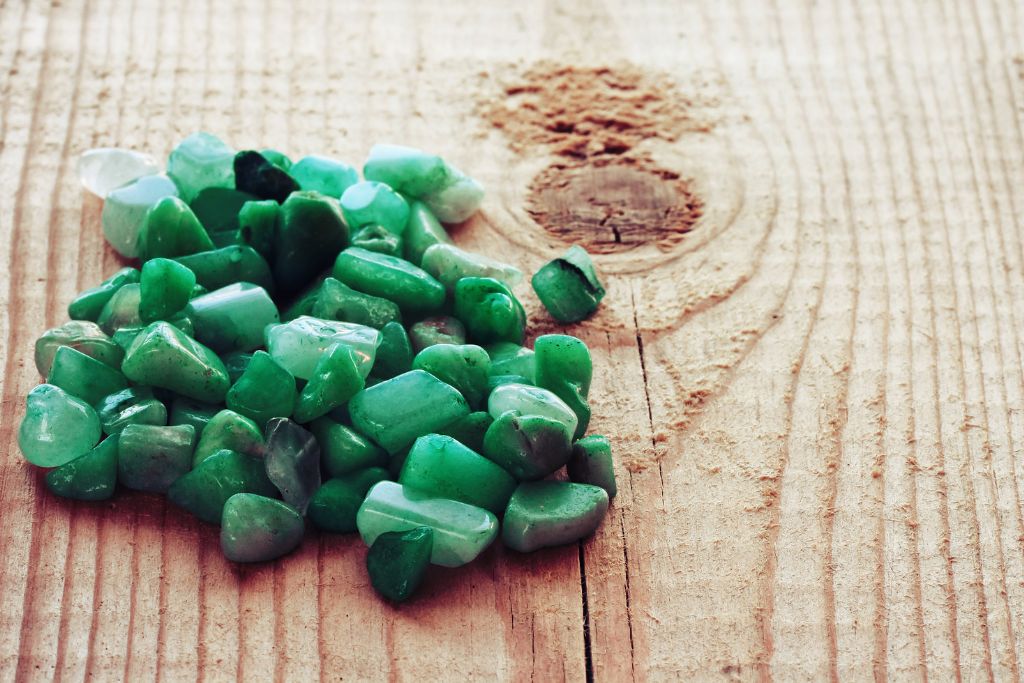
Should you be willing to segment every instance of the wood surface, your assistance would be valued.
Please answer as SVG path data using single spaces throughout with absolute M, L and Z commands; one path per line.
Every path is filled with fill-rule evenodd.
M 1014 1 L 909 0 L 546 2 L 180 2 L 93 0 L 0 1 L 0 238 L 3 411 L 0 424 L 0 681 L 25 680 L 601 680 L 1020 680 L 1024 659 L 1024 78 L 1024 7 Z M 433 573 L 415 602 L 396 608 L 378 600 L 368 585 L 358 538 L 309 535 L 300 552 L 268 566 L 234 567 L 220 555 L 216 531 L 156 497 L 124 494 L 105 504 L 71 504 L 48 494 L 15 445 L 26 392 L 39 381 L 31 359 L 35 336 L 66 319 L 66 302 L 120 265 L 100 236 L 100 202 L 82 193 L 73 168 L 78 152 L 94 146 L 126 146 L 165 155 L 175 141 L 202 128 L 242 148 L 272 146 L 295 155 L 321 151 L 359 164 L 374 141 L 394 141 L 438 150 L 484 182 L 490 191 L 481 216 L 454 232 L 458 243 L 518 263 L 529 273 L 566 246 L 534 223 L 524 208 L 531 179 L 552 161 L 546 150 L 520 151 L 478 114 L 481 98 L 502 96 L 501 83 L 541 59 L 572 65 L 629 64 L 673 77 L 713 125 L 649 145 L 651 157 L 690 180 L 705 205 L 694 231 L 667 250 L 641 248 L 598 256 L 609 293 L 598 316 L 570 329 L 591 344 L 595 368 L 592 430 L 610 435 L 618 460 L 619 494 L 597 536 L 581 544 L 523 556 L 495 548 L 467 568 Z M 535 331 L 558 329 L 522 287 Z

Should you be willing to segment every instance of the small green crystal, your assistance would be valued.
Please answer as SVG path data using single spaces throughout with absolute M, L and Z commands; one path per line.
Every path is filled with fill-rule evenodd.
M 161 426 L 134 424 L 125 427 L 119 436 L 118 447 L 118 481 L 128 488 L 148 492 L 165 493 L 172 483 L 191 469 L 192 459 L 192 447 L 195 431 L 191 425 Z
M 541 481 L 521 484 L 512 496 L 506 509 L 502 529 L 502 538 L 506 546 L 521 552 L 531 552 L 540 548 L 568 544 L 589 536 L 597 529 L 609 506 L 609 497 L 604 489 L 586 484 L 560 481 Z
M 400 258 L 352 247 L 338 254 L 332 273 L 334 277 L 356 290 L 393 301 L 405 312 L 415 313 L 431 313 L 441 308 L 445 300 L 445 289 L 440 283 L 423 270 Z
M 580 439 L 574 444 L 571 457 L 567 464 L 567 471 L 571 481 L 594 485 L 603 488 L 610 498 L 614 498 L 617 492 L 611 448 L 607 437 L 599 435 L 592 435 Z
M 296 398 L 296 385 L 294 377 L 265 351 L 257 351 L 249 362 L 245 370 L 226 395 L 226 403 L 229 408 L 251 419 L 262 429 L 271 418 L 278 417 L 288 418 L 293 414 Z
M 308 431 L 291 421 L 283 418 L 272 418 L 268 423 L 266 429 L 266 454 L 264 459 L 267 475 L 280 492 L 283 499 L 304 514 L 311 497 L 321 484 L 320 461 L 320 449 L 315 437 Z
M 303 517 L 291 506 L 276 499 L 248 493 L 240 493 L 231 497 L 224 506 L 222 519 L 221 538 L 222 550 L 227 559 L 236 562 L 261 562 L 275 559 L 291 552 L 301 544 L 304 531 Z
M 578 439 L 585 433 L 590 420 L 591 411 L 587 401 L 592 375 L 592 362 L 589 350 L 584 342 L 573 336 L 556 334 L 538 336 L 534 344 L 536 375 L 537 386 L 550 390 L 565 402 L 577 416 L 579 421 L 573 438 Z
M 270 199 L 280 202 L 284 202 L 292 192 L 297 192 L 300 188 L 297 182 L 283 169 L 270 162 L 258 152 L 250 150 L 240 152 L 235 156 L 233 164 L 236 189 L 256 196 L 262 199 Z
M 34 348 L 34 359 L 36 367 L 42 377 L 48 376 L 55 354 L 60 347 L 67 346 L 79 351 L 114 368 L 119 369 L 125 352 L 96 324 L 88 321 L 72 320 L 60 326 L 46 331 L 36 340 Z
M 207 402 L 219 402 L 223 400 L 230 385 L 227 372 L 219 358 L 211 350 L 192 339 L 173 326 L 165 322 L 154 322 L 138 335 L 127 350 L 122 369 L 125 375 L 130 381 L 150 386 L 165 388 L 196 400 Z
M 301 392 L 294 411 L 294 420 L 299 423 L 305 423 L 322 416 L 334 408 L 344 404 L 365 386 L 356 355 L 349 346 L 338 344 L 327 350 L 318 362 L 311 377 Z
M 398 321 L 386 323 L 380 330 L 381 336 L 381 343 L 377 350 L 375 361 L 371 371 L 373 376 L 382 380 L 388 379 L 411 369 L 413 354 L 409 337 L 405 329 Z
M 65 464 L 90 451 L 100 441 L 101 429 L 99 418 L 92 407 L 58 387 L 48 384 L 42 384 L 31 390 L 26 399 L 26 411 L 19 428 L 18 442 L 22 453 L 28 462 L 41 467 L 56 467 Z
M 466 343 L 466 330 L 461 321 L 456 318 L 448 316 L 437 316 L 423 319 L 410 327 L 408 335 L 414 352 L 418 353 L 430 346 L 437 344 L 446 344 L 461 345 Z
M 385 184 L 372 181 L 363 181 L 348 187 L 340 198 L 340 204 L 345 220 L 352 230 L 368 225 L 381 225 L 396 235 L 403 235 L 409 216 L 409 207 L 404 198 Z
M 202 190 L 189 204 L 196 217 L 209 234 L 233 233 L 239 229 L 239 213 L 245 204 L 258 199 L 253 195 L 230 188 L 210 187 Z
M 543 266 L 532 278 L 532 286 L 538 297 L 554 319 L 563 323 L 571 323 L 580 321 L 592 314 L 605 295 L 605 290 L 599 280 L 589 254 L 581 247 L 574 245 L 562 257 L 554 259 Z
M 350 533 L 357 530 L 356 516 L 369 488 L 380 481 L 388 479 L 388 471 L 379 467 L 372 467 L 357 471 L 343 477 L 328 480 L 318 489 L 311 499 L 307 511 L 310 521 L 319 529 L 334 533 Z
M 449 498 L 489 510 L 499 515 L 504 509 L 517 484 L 516 480 L 498 465 L 450 437 L 437 434 L 428 434 L 417 439 L 408 454 L 402 467 L 398 480 L 400 484 L 443 498 Z
M 322 417 L 312 422 L 309 427 L 314 434 L 321 449 L 321 464 L 326 475 L 331 478 L 339 478 L 367 468 L 384 467 L 388 461 L 387 453 L 354 430 L 327 417 Z
M 469 448 L 479 453 L 483 453 L 485 433 L 494 421 L 490 414 L 484 411 L 478 411 L 467 415 L 438 430 L 438 433 L 450 436 Z
M 81 399 L 90 405 L 94 405 L 108 395 L 114 393 L 127 387 L 127 381 L 122 373 L 70 347 L 60 347 L 55 355 L 51 369 L 47 379 L 47 383 L 61 388 L 71 395 Z
M 303 190 L 312 190 L 339 200 L 344 192 L 351 186 L 359 182 L 358 172 L 352 167 L 340 161 L 327 157 L 315 155 L 304 156 L 289 169 L 290 174 L 299 184 Z
M 420 201 L 411 201 L 410 206 L 410 213 L 406 230 L 403 236 L 404 257 L 415 265 L 421 266 L 424 253 L 430 247 L 436 244 L 451 244 L 452 240 L 441 224 L 426 205 Z
M 281 218 L 275 235 L 273 271 L 275 281 L 282 294 L 289 295 L 300 291 L 316 278 L 319 273 L 330 266 L 340 251 L 349 243 L 349 232 L 336 201 L 314 192 L 298 192 L 288 197 L 281 208 Z
M 333 277 L 327 277 L 322 284 L 315 302 L 311 308 L 311 315 L 319 318 L 351 322 L 380 329 L 389 322 L 401 320 L 401 314 L 397 305 L 390 300 L 358 292 Z
M 142 321 L 139 309 L 141 302 L 141 289 L 140 284 L 130 283 L 119 288 L 107 302 L 97 319 L 97 323 L 104 332 L 112 335 L 119 329 L 140 326 Z
M 191 460 L 191 466 L 195 467 L 216 453 L 225 449 L 260 458 L 265 452 L 265 442 L 260 426 L 246 417 L 228 409 L 219 411 L 209 420 L 200 436 Z
M 260 286 L 245 282 L 239 282 L 217 289 L 188 302 L 186 313 L 194 323 L 196 339 L 214 351 L 220 353 L 231 351 L 253 351 L 264 344 L 264 331 L 267 325 L 279 323 L 278 309 L 266 290 Z
M 494 389 L 488 397 L 488 412 L 496 419 L 506 412 L 512 410 L 518 410 L 524 415 L 540 415 L 557 421 L 563 424 L 570 435 L 574 434 L 578 425 L 578 418 L 571 408 L 554 393 L 545 389 L 523 384 L 505 384 Z
M 210 291 L 238 282 L 247 282 L 261 286 L 269 292 L 273 292 L 274 284 L 268 264 L 260 254 L 251 247 L 242 245 L 232 245 L 212 250 L 176 258 L 177 261 L 188 267 L 195 273 L 198 283 Z
M 173 503 L 191 512 L 201 520 L 214 524 L 220 524 L 225 503 L 232 496 L 238 493 L 247 492 L 272 497 L 277 495 L 277 490 L 266 476 L 263 460 L 228 450 L 221 450 L 207 458 L 195 468 L 175 481 L 167 491 L 168 499 Z
M 196 283 L 196 276 L 190 269 L 174 260 L 163 258 L 154 258 L 143 265 L 141 276 L 139 314 L 142 322 L 148 323 L 158 320 L 166 320 L 183 309 L 188 303 Z
M 131 387 L 105 397 L 96 404 L 96 410 L 102 425 L 103 432 L 109 435 L 119 434 L 126 426 L 132 424 L 167 425 L 167 411 L 163 403 L 154 397 L 153 391 L 148 387 Z
M 387 532 L 377 537 L 367 555 L 367 567 L 371 582 L 376 591 L 392 601 L 401 602 L 411 597 L 420 584 L 426 572 L 432 552 L 434 532 L 430 527 L 418 527 L 404 532 Z
M 96 321 L 106 304 L 118 289 L 127 284 L 138 283 L 140 278 L 140 271 L 135 268 L 127 267 L 120 270 L 96 287 L 81 292 L 68 306 L 68 315 L 73 320 L 79 320 Z
M 130 258 L 138 257 L 138 237 L 147 213 L 152 206 L 165 197 L 177 197 L 179 192 L 174 183 L 164 175 L 148 175 L 113 191 L 107 196 L 103 204 L 102 223 L 104 235 L 111 246 L 123 256 Z
M 200 132 L 188 136 L 172 150 L 168 159 L 167 172 L 181 190 L 181 197 L 190 202 L 202 189 L 210 187 L 224 187 L 229 188 L 234 186 L 233 164 L 235 152 L 217 137 L 205 132 Z
M 237 214 L 238 232 L 236 240 L 238 244 L 250 246 L 267 259 L 272 260 L 274 243 L 281 218 L 281 205 L 272 200 L 246 202 Z
M 214 248 L 207 232 L 189 206 L 178 197 L 165 197 L 159 201 L 147 212 L 138 236 L 138 252 L 141 259 L 146 260 L 159 257 L 168 258 L 187 255 L 210 250 Z
M 466 277 L 459 280 L 455 286 L 454 305 L 454 313 L 465 325 L 470 339 L 477 343 L 484 344 L 504 341 L 522 344 L 526 319 L 523 307 L 506 285 L 492 278 Z
M 114 494 L 117 478 L 118 454 L 118 437 L 114 436 L 106 439 L 90 451 L 48 472 L 45 479 L 46 487 L 57 496 L 84 501 L 108 500 Z
M 522 415 L 518 410 L 511 410 L 497 417 L 488 428 L 484 436 L 482 453 L 520 480 L 536 480 L 553 473 L 567 463 L 571 454 L 571 433 L 563 422 L 541 415 Z
M 419 352 L 414 359 L 411 367 L 429 372 L 442 381 L 458 389 L 466 399 L 471 408 L 478 408 L 486 397 L 490 358 L 484 349 L 475 345 L 436 344 L 428 347 Z

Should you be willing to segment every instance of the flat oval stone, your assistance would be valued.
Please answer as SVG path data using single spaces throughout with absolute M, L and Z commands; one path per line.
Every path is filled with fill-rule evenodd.
M 319 529 L 333 533 L 349 533 L 357 531 L 356 516 L 369 488 L 378 482 L 388 479 L 389 475 L 388 471 L 380 467 L 372 467 L 357 471 L 343 477 L 328 480 L 318 489 L 311 499 L 307 511 L 310 521 Z
M 381 225 L 396 235 L 402 235 L 406 227 L 409 214 L 408 204 L 404 198 L 387 185 L 372 181 L 363 181 L 348 187 L 340 198 L 340 204 L 346 223 L 353 230 L 369 225 Z
M 283 418 L 273 418 L 268 422 L 266 430 L 266 454 L 264 459 L 267 476 L 280 492 L 283 499 L 304 515 L 311 496 L 321 485 L 320 460 L 320 448 L 314 436 L 308 431 L 291 421 Z
M 227 449 L 249 456 L 261 457 L 265 454 L 266 446 L 261 427 L 248 418 L 231 410 L 225 409 L 217 412 L 207 423 L 200 436 L 191 460 L 191 466 L 195 467 L 219 451 Z
M 439 243 L 428 247 L 422 255 L 421 267 L 444 285 L 449 292 L 453 292 L 456 284 L 462 277 L 481 277 L 492 278 L 501 282 L 510 288 L 522 281 L 523 273 L 518 268 L 483 255 L 475 254 L 461 249 L 452 244 Z
M 428 434 L 417 439 L 405 459 L 398 480 L 401 484 L 439 497 L 457 500 L 501 514 L 517 484 L 516 480 L 498 465 L 450 437 L 437 434 Z
M 434 543 L 431 554 L 431 563 L 448 567 L 457 567 L 471 562 L 494 541 L 498 532 L 498 521 L 494 514 L 484 509 L 457 501 L 432 496 L 391 481 L 381 481 L 371 488 L 357 515 L 357 527 L 365 543 L 371 548 L 380 535 L 389 532 L 404 532 L 422 526 L 430 527 L 434 532 Z
M 217 353 L 232 351 L 252 351 L 264 345 L 264 331 L 267 325 L 279 323 L 279 313 L 275 304 L 265 289 L 257 285 L 239 281 L 190 300 L 185 310 L 187 316 L 193 321 L 196 339 Z
M 118 445 L 118 481 L 127 488 L 154 493 L 165 493 L 172 483 L 192 469 L 192 447 L 195 431 L 190 425 L 170 426 L 160 426 L 133 424 L 125 427 L 119 436 Z
M 608 509 L 609 499 L 605 489 L 587 484 L 559 481 L 540 481 L 521 484 L 512 496 L 507 507 L 502 525 L 502 538 L 505 545 L 520 552 L 531 552 L 540 548 L 568 544 L 589 536 L 596 530 Z
M 272 497 L 279 493 L 266 476 L 263 460 L 228 450 L 221 450 L 204 460 L 195 468 L 175 481 L 168 490 L 168 500 L 189 511 L 202 520 L 214 524 L 221 524 L 223 508 L 228 499 L 238 493 L 247 492 Z
M 163 198 L 178 196 L 178 189 L 168 177 L 161 175 L 148 175 L 110 192 L 104 202 L 102 214 L 102 224 L 104 235 L 113 248 L 123 256 L 131 258 L 138 256 L 138 236 L 146 215 L 150 208 Z
M 396 602 L 406 601 L 416 591 L 425 574 L 432 554 L 434 531 L 429 527 L 419 527 L 405 532 L 389 532 L 380 534 L 367 554 L 367 567 L 371 583 L 376 591 L 385 597 Z
M 42 384 L 31 390 L 26 399 L 26 411 L 19 428 L 18 442 L 23 455 L 30 463 L 42 467 L 56 467 L 67 463 L 88 452 L 99 442 L 101 431 L 99 418 L 91 406 L 60 388 L 49 384 Z
M 262 429 L 271 418 L 277 417 L 288 418 L 293 414 L 296 398 L 296 383 L 294 377 L 265 351 L 257 351 L 248 363 L 244 371 L 228 392 L 225 404 L 231 409 L 251 419 Z
M 267 327 L 265 332 L 267 349 L 271 356 L 295 377 L 308 380 L 312 376 L 319 358 L 331 347 L 340 343 L 349 346 L 354 352 L 358 360 L 361 374 L 365 377 L 373 365 L 377 348 L 380 343 L 380 334 L 378 330 L 363 325 L 323 319 L 302 315 L 286 323 Z
M 541 388 L 523 384 L 505 384 L 494 389 L 488 398 L 488 412 L 496 419 L 508 411 L 517 410 L 523 415 L 539 415 L 558 421 L 564 425 L 570 434 L 574 434 L 578 424 L 578 418 L 568 405 L 552 392 Z
M 126 149 L 116 148 L 97 148 L 85 151 L 80 155 L 77 166 L 78 176 L 84 188 L 100 198 L 104 198 L 112 191 L 142 177 L 159 173 L 162 169 L 158 162 L 150 155 Z
M 404 311 L 417 314 L 431 313 L 443 307 L 446 294 L 443 285 L 426 272 L 403 259 L 350 246 L 338 255 L 332 271 L 332 276 L 356 290 L 393 301 Z
M 275 559 L 291 552 L 301 544 L 304 531 L 304 523 L 301 514 L 292 507 L 278 500 L 249 493 L 240 493 L 231 497 L 224 506 L 221 530 L 221 547 L 227 559 L 236 562 L 261 562 Z
M 45 479 L 46 486 L 55 495 L 76 500 L 95 501 L 109 499 L 114 493 L 117 480 L 118 448 L 118 437 L 114 436 L 106 439 L 90 451 L 48 472 Z
M 57 350 L 64 345 L 79 351 L 114 368 L 119 369 L 125 352 L 94 322 L 73 320 L 60 326 L 46 331 L 36 340 L 34 348 L 34 359 L 36 367 L 42 377 L 48 376 Z
M 168 389 L 193 399 L 210 403 L 223 401 L 230 385 L 226 369 L 220 359 L 211 350 L 192 339 L 173 326 L 165 322 L 154 322 L 136 337 L 127 351 L 121 368 L 127 378 L 135 383 Z
M 315 155 L 309 155 L 300 159 L 291 166 L 289 173 L 299 184 L 303 190 L 312 190 L 339 200 L 343 193 L 351 186 L 359 182 L 358 172 L 351 166 L 338 160 L 323 156 Z
M 235 151 L 214 135 L 204 132 L 197 132 L 182 140 L 171 152 L 168 159 L 167 172 L 181 190 L 181 196 L 190 203 L 202 189 L 213 187 L 234 188 L 234 163 Z

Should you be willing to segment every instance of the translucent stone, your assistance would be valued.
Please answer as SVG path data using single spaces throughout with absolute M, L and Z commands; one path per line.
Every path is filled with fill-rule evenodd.
M 296 399 L 296 383 L 294 377 L 265 351 L 260 350 L 255 353 L 226 396 L 226 403 L 229 408 L 253 420 L 262 429 L 272 417 L 291 417 Z
M 264 288 L 245 282 L 238 282 L 190 300 L 185 310 L 194 325 L 196 339 L 219 354 L 229 351 L 253 351 L 264 344 L 264 331 L 267 325 L 279 323 L 278 309 Z
M 47 488 L 54 494 L 71 499 L 92 501 L 109 499 L 114 493 L 117 479 L 118 449 L 118 437 L 107 438 L 90 451 L 59 467 L 48 472 L 45 480 Z
M 417 353 L 432 345 L 439 344 L 451 344 L 460 345 L 466 343 L 466 329 L 462 322 L 457 318 L 449 316 L 436 316 L 426 318 L 412 325 L 409 330 L 408 335 L 413 351 Z
M 289 322 L 270 326 L 266 330 L 266 346 L 271 356 L 295 377 L 308 380 L 313 374 L 317 362 L 327 349 L 338 343 L 346 344 L 355 352 L 362 376 L 368 375 L 373 364 L 377 348 L 380 343 L 380 334 L 378 330 L 366 326 L 350 323 L 320 319 L 309 316 L 301 316 Z
M 376 358 L 371 372 L 374 377 L 384 380 L 410 370 L 413 357 L 412 347 L 408 333 L 398 321 L 388 323 L 381 328 L 381 343 L 377 350 Z
M 522 280 L 523 274 L 518 268 L 485 256 L 463 250 L 451 244 L 440 243 L 429 247 L 423 253 L 421 267 L 443 284 L 449 292 L 453 291 L 458 280 L 464 277 L 484 277 L 496 279 L 511 288 Z
M 517 410 L 524 415 L 540 415 L 562 423 L 570 434 L 574 433 L 578 424 L 578 418 L 571 408 L 554 393 L 545 389 L 523 384 L 505 384 L 494 389 L 488 397 L 488 412 L 496 419 L 508 411 Z
M 535 384 L 535 351 L 515 343 L 507 342 L 499 342 L 485 347 L 491 359 L 491 363 L 489 373 L 492 377 L 502 375 L 517 375 L 526 379 L 526 383 Z
M 517 410 L 511 410 L 502 414 L 490 424 L 483 438 L 482 453 L 489 459 L 508 471 L 519 480 L 537 480 L 552 474 L 566 464 L 571 455 L 571 433 L 563 422 L 540 415 L 523 415 Z
M 442 381 L 459 390 L 473 409 L 479 408 L 487 394 L 488 373 L 490 364 L 489 357 L 484 349 L 475 345 L 436 344 L 428 347 L 419 352 L 413 360 L 412 367 L 429 372 Z
M 108 395 L 124 389 L 127 385 L 127 381 L 121 372 L 70 347 L 60 347 L 57 351 L 49 374 L 47 378 L 47 383 L 61 388 L 70 394 L 81 399 L 90 405 L 94 405 Z
M 138 237 L 147 213 L 151 207 L 164 198 L 178 196 L 178 189 L 169 177 L 162 175 L 148 175 L 109 193 L 104 203 L 102 214 L 102 224 L 105 237 L 114 249 L 124 256 L 130 258 L 138 256 Z
M 239 214 L 246 203 L 259 199 L 254 195 L 230 188 L 213 187 L 202 189 L 189 205 L 196 217 L 209 234 L 228 233 L 237 231 L 239 227 Z
M 159 257 L 170 258 L 212 250 L 214 246 L 206 230 L 188 205 L 178 197 L 164 197 L 148 210 L 138 234 L 138 254 L 142 261 Z
M 113 334 L 120 329 L 140 326 L 142 322 L 140 311 L 141 299 L 141 285 L 137 283 L 129 283 L 118 289 L 105 305 L 97 319 L 100 328 L 107 334 Z
M 96 410 L 102 425 L 104 433 L 111 435 L 119 434 L 127 425 L 134 424 L 167 425 L 167 411 L 163 403 L 155 398 L 150 387 L 130 387 L 106 397 L 96 404 Z
M 140 270 L 133 268 L 127 267 L 118 271 L 109 278 L 103 281 L 99 286 L 82 291 L 76 297 L 68 306 L 68 315 L 73 320 L 81 320 L 96 321 L 106 304 L 119 288 L 127 284 L 140 282 Z
M 311 190 L 339 199 L 345 191 L 349 187 L 359 182 L 359 177 L 357 172 L 352 166 L 331 158 L 315 155 L 309 155 L 299 160 L 289 169 L 289 173 L 299 184 L 303 190 Z
M 63 465 L 90 451 L 100 441 L 101 429 L 99 418 L 91 406 L 60 388 L 49 384 L 41 384 L 30 391 L 26 400 L 26 411 L 19 428 L 18 442 L 23 455 L 30 463 L 43 467 L 54 467 Z
M 219 451 L 226 449 L 255 457 L 262 457 L 265 453 L 265 442 L 260 426 L 248 418 L 231 410 L 225 409 L 218 412 L 209 420 L 202 432 L 191 458 L 192 468 Z
M 479 453 L 483 452 L 485 434 L 494 420 L 486 411 L 478 411 L 469 414 L 438 430 L 439 434 L 451 436 L 464 445 Z
M 392 233 L 383 226 L 371 224 L 362 227 L 355 231 L 352 237 L 350 246 L 356 247 L 391 256 L 402 257 L 403 238 Z
M 356 431 L 327 417 L 323 417 L 313 421 L 309 426 L 316 438 L 321 450 L 321 462 L 325 474 L 332 478 L 342 477 L 366 468 L 386 466 L 388 459 L 387 453 Z
M 275 499 L 248 493 L 240 493 L 231 497 L 224 505 L 221 532 L 221 546 L 226 558 L 235 562 L 264 562 L 280 557 L 294 550 L 301 543 L 304 531 L 304 523 L 301 514 L 291 506 Z
M 410 213 L 403 239 L 404 258 L 415 265 L 421 265 L 423 255 L 428 248 L 435 244 L 451 244 L 452 240 L 443 227 L 427 206 L 419 200 L 410 202 Z
M 502 538 L 505 545 L 520 552 L 531 552 L 540 548 L 568 544 L 589 536 L 597 529 L 609 506 L 609 497 L 604 489 L 592 485 L 560 481 L 542 481 L 521 484 L 509 502 L 502 525 Z
M 269 266 L 264 258 L 251 247 L 243 245 L 230 245 L 225 247 L 175 258 L 179 262 L 188 267 L 195 273 L 198 283 L 210 291 L 238 282 L 247 282 L 261 286 L 269 292 L 273 293 L 274 285 Z
M 333 409 L 342 405 L 365 386 L 355 354 L 351 348 L 341 343 L 331 347 L 322 355 L 314 369 L 313 374 L 301 392 L 294 410 L 294 420 L 299 423 L 306 423 L 327 413 Z
M 63 346 L 68 346 L 119 370 L 124 354 L 123 349 L 119 346 L 94 322 L 72 320 L 60 326 L 46 331 L 35 341 L 34 358 L 36 367 L 42 377 L 48 376 L 56 351 Z
M 607 437 L 600 435 L 590 435 L 579 440 L 574 444 L 571 457 L 567 464 L 567 471 L 570 479 L 575 482 L 590 484 L 603 488 L 608 494 L 609 498 L 614 498 L 617 492 L 611 448 Z
M 139 315 L 142 321 L 147 323 L 157 320 L 165 320 L 181 311 L 188 303 L 196 282 L 195 274 L 187 267 L 171 259 L 155 258 L 145 263 L 142 269 L 140 285 Z
M 149 386 L 164 388 L 196 400 L 207 402 L 218 402 L 223 400 L 230 386 L 229 378 L 222 362 L 211 350 L 192 339 L 173 326 L 165 322 L 154 322 L 138 335 L 127 350 L 121 369 L 130 381 Z
M 332 272 L 333 277 L 356 290 L 393 301 L 404 311 L 416 314 L 429 314 L 441 308 L 445 301 L 445 288 L 427 272 L 400 258 L 352 247 L 338 254 Z
M 167 172 L 181 190 L 181 196 L 190 203 L 202 189 L 210 187 L 234 188 L 234 165 L 235 151 L 218 138 L 208 133 L 198 132 L 187 137 L 173 149 L 168 158 Z
M 283 499 L 304 515 L 310 499 L 321 484 L 320 461 L 320 448 L 313 434 L 288 419 L 282 418 L 273 418 L 268 422 L 266 430 L 266 454 L 264 458 L 267 476 L 280 492 Z
M 368 552 L 366 562 L 371 584 L 378 593 L 395 602 L 403 602 L 413 595 L 425 575 L 432 553 L 434 533 L 430 527 L 418 527 L 404 532 L 387 532 L 378 537 Z
M 457 169 L 449 165 L 450 177 L 448 184 L 444 187 L 430 194 L 419 197 L 440 221 L 446 223 L 460 223 L 466 220 L 479 209 L 483 201 L 485 192 L 483 187 L 475 180 L 465 175 Z
M 100 198 L 105 198 L 112 191 L 142 177 L 159 173 L 161 168 L 157 161 L 150 155 L 130 150 L 117 148 L 98 148 L 85 151 L 79 158 L 77 168 L 79 178 L 84 188 Z
M 365 181 L 353 185 L 346 189 L 340 200 L 340 205 L 346 222 L 352 231 L 367 225 L 381 225 L 396 235 L 402 235 L 405 230 L 409 215 L 409 207 L 405 199 L 391 188 L 381 182 Z
M 282 205 L 273 245 L 273 272 L 275 281 L 282 294 L 290 295 L 299 292 L 313 281 L 321 271 L 331 266 L 339 252 L 347 245 L 349 238 L 349 228 L 344 221 L 336 200 L 311 192 L 298 192 L 290 195 Z
M 369 157 L 363 167 L 364 177 L 368 180 L 385 183 L 397 191 L 413 197 L 419 197 L 444 188 L 450 181 L 450 169 L 440 156 L 424 152 L 418 149 L 404 146 L 387 144 L 375 144 L 370 151 Z
M 418 438 L 410 450 L 403 464 L 398 480 L 402 485 L 441 497 L 456 500 L 489 510 L 496 514 L 501 514 L 517 484 L 516 480 L 500 466 L 450 437 L 437 434 L 429 434 Z
M 310 521 L 319 529 L 334 533 L 350 533 L 357 530 L 356 516 L 369 488 L 380 481 L 388 479 L 389 475 L 388 471 L 380 467 L 371 467 L 354 472 L 344 477 L 327 480 L 311 498 L 307 512 Z

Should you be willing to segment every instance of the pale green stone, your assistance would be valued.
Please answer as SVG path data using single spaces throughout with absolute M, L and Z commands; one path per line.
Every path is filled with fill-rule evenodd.
M 341 209 L 347 224 L 352 231 L 367 225 L 381 225 L 396 235 L 401 235 L 405 230 L 409 215 L 409 207 L 404 198 L 385 184 L 371 181 L 365 181 L 353 185 L 346 189 L 340 200 Z
M 472 253 L 461 249 L 451 244 L 439 244 L 428 247 L 423 254 L 421 267 L 444 285 L 449 293 L 454 292 L 456 282 L 463 277 L 484 277 L 496 279 L 511 288 L 522 281 L 523 274 L 518 268 L 483 255 Z
M 404 146 L 387 144 L 376 144 L 371 148 L 369 157 L 364 165 L 363 172 L 367 180 L 382 182 L 399 192 L 414 197 L 418 197 L 441 190 L 449 184 L 451 175 L 447 165 L 440 156 L 424 152 L 418 149 Z
M 54 385 L 42 384 L 30 391 L 26 399 L 26 411 L 19 428 L 18 444 L 26 460 L 41 467 L 54 467 L 63 465 L 88 452 L 100 441 L 101 427 L 98 416 L 91 406 Z
M 517 410 L 524 416 L 539 415 L 555 420 L 564 425 L 570 435 L 574 433 L 578 424 L 578 417 L 568 405 L 552 392 L 538 387 L 522 384 L 504 384 L 494 389 L 488 398 L 488 412 L 496 419 L 508 411 Z
M 148 175 L 110 192 L 103 204 L 102 221 L 104 234 L 108 242 L 122 255 L 130 258 L 138 256 L 138 236 L 147 213 L 157 202 L 166 197 L 178 196 L 178 191 L 174 183 L 168 177 L 161 175 Z
M 240 282 L 229 285 L 190 300 L 185 310 L 194 325 L 196 339 L 218 353 L 230 351 L 253 351 L 264 344 L 264 331 L 267 325 L 279 323 L 278 309 L 264 288 L 247 282 Z
M 150 155 L 126 149 L 114 148 L 97 148 L 84 151 L 79 158 L 77 168 L 79 179 L 85 189 L 102 199 L 114 190 L 142 177 L 159 173 L 161 168 L 157 161 Z
M 301 543 L 304 531 L 304 524 L 301 514 L 292 507 L 280 501 L 250 493 L 238 493 L 228 499 L 224 506 L 221 524 L 221 547 L 227 559 L 236 562 L 262 562 L 278 558 L 294 550 Z
M 60 326 L 46 331 L 36 340 L 34 348 L 34 359 L 36 367 L 42 377 L 48 376 L 55 354 L 60 347 L 67 346 L 79 351 L 114 368 L 119 369 L 125 352 L 94 322 L 72 320 Z
M 457 169 L 448 164 L 450 175 L 446 186 L 430 194 L 419 197 L 440 221 L 446 223 L 460 223 L 466 220 L 480 208 L 485 194 L 484 189 L 477 181 L 465 175 Z
M 234 188 L 234 163 L 235 151 L 214 135 L 203 132 L 197 132 L 187 137 L 173 149 L 168 158 L 167 172 L 181 190 L 181 195 L 187 202 L 191 202 L 201 189 L 212 187 Z
M 373 365 L 377 348 L 381 338 L 378 330 L 362 325 L 316 318 L 309 316 L 300 316 L 288 322 L 267 327 L 265 334 L 267 350 L 274 359 L 295 377 L 307 380 L 312 377 L 317 363 L 322 355 L 331 347 L 339 343 L 348 346 L 356 355 L 362 377 L 367 376 Z
M 310 190 L 339 199 L 345 191 L 349 187 L 359 182 L 358 172 L 352 167 L 340 161 L 327 157 L 315 155 L 309 155 L 294 163 L 288 171 L 304 190 Z

